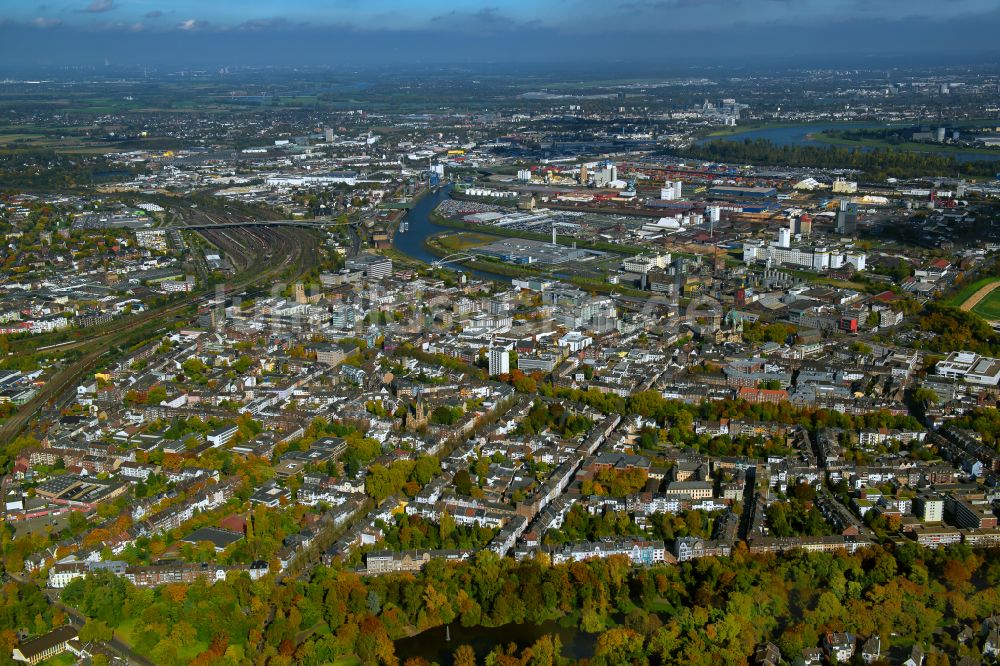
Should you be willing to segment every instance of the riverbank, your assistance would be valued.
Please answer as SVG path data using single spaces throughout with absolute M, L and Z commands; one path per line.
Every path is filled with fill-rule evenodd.
M 457 230 L 494 237 L 508 237 L 550 241 L 550 236 L 475 225 L 448 219 L 435 212 L 438 204 L 450 195 L 447 187 L 419 200 L 404 216 L 409 230 L 395 234 L 392 248 L 382 252 L 406 265 L 430 266 L 436 261 L 457 251 L 475 251 L 471 247 L 452 248 L 435 242 L 435 238 Z M 509 282 L 514 278 L 540 278 L 564 281 L 589 291 L 608 294 L 615 293 L 640 298 L 649 298 L 651 294 L 628 286 L 610 284 L 602 279 L 561 274 L 554 271 L 544 271 L 481 258 L 452 262 L 467 272 L 488 280 Z M 645 249 L 632 246 L 609 243 L 594 243 L 563 237 L 563 244 L 577 242 L 578 247 L 621 256 L 640 254 Z
M 715 128 L 699 135 L 701 139 L 711 139 L 762 131 L 790 129 L 804 129 L 808 134 L 810 129 L 819 127 L 826 128 L 835 127 L 845 129 L 859 129 L 879 127 L 883 128 L 906 127 L 910 126 L 914 123 L 901 122 L 881 123 L 869 120 L 843 121 L 819 120 L 811 122 L 796 121 L 778 122 L 757 122 L 725 127 Z M 994 121 L 973 121 L 955 122 L 949 125 L 957 128 L 966 127 L 977 127 Z
M 808 140 L 828 145 L 869 149 L 886 149 L 940 154 L 964 155 L 974 159 L 995 159 L 1000 160 L 1000 151 L 993 151 L 983 148 L 977 148 L 925 143 L 910 141 L 901 143 L 897 143 L 875 138 L 866 138 L 854 139 L 832 136 L 825 132 L 820 132 L 807 135 Z
M 448 198 L 451 185 L 437 190 L 426 190 L 424 194 L 406 214 L 404 218 L 407 224 L 407 232 L 397 231 L 392 240 L 392 248 L 383 251 L 387 256 L 400 258 L 406 266 L 428 267 L 441 257 L 430 252 L 425 245 L 426 239 L 438 233 L 447 231 L 448 228 L 434 223 L 430 218 L 430 214 L 434 211 L 440 202 Z M 510 276 L 484 271 L 470 267 L 465 272 L 472 273 L 482 279 L 503 282 L 510 282 Z
M 700 135 L 701 139 L 710 139 L 726 137 L 749 132 L 776 129 L 806 127 L 810 123 L 794 122 L 778 122 L 774 123 L 764 122 L 758 122 L 756 123 L 750 123 L 734 126 L 728 126 L 717 128 Z M 814 124 L 818 125 L 827 124 L 821 121 Z
M 418 268 L 427 267 L 427 263 L 409 256 L 393 247 L 378 249 L 379 253 L 391 259 L 396 267 L 401 266 L 414 269 Z
M 507 238 L 518 238 L 545 241 L 551 241 L 551 235 L 530 232 L 510 230 L 498 227 L 478 225 L 455 220 L 443 216 L 433 211 L 428 218 L 436 225 L 464 231 L 477 232 Z M 575 242 L 578 248 L 633 256 L 644 253 L 645 249 L 635 246 L 620 244 L 594 242 L 579 240 L 572 237 L 567 239 L 564 235 L 560 240 L 557 236 L 557 241 L 562 240 L 562 244 L 568 245 Z
M 996 152 L 944 145 L 925 144 L 917 142 L 908 142 L 904 144 L 893 144 L 875 139 L 869 140 L 854 140 L 831 136 L 830 132 L 842 131 L 886 129 L 908 127 L 912 123 L 877 123 L 860 121 L 856 122 L 826 122 L 789 124 L 745 125 L 712 132 L 697 139 L 694 145 L 699 147 L 722 142 L 739 143 L 745 141 L 764 140 L 780 148 L 812 147 L 816 149 L 835 148 L 852 148 L 863 152 L 882 151 L 886 150 L 897 154 L 920 154 L 951 159 L 959 163 L 1000 161 L 1000 151 Z M 975 126 L 979 121 L 968 121 L 965 126 Z M 746 161 L 733 158 L 737 162 Z M 956 123 L 956 128 L 963 125 Z

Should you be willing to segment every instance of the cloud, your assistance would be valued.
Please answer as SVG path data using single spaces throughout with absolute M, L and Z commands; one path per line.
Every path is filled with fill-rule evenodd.
M 248 20 L 238 25 L 236 29 L 247 30 L 255 30 L 278 29 L 286 28 L 289 24 L 287 20 L 279 17 L 273 18 L 261 18 Z
M 497 8 L 488 6 L 472 12 L 455 10 L 431 17 L 429 22 L 432 27 L 445 27 L 449 29 L 476 30 L 488 29 L 514 31 L 519 30 L 529 30 L 540 26 L 540 20 L 522 21 L 506 15 Z
M 152 19 L 155 18 L 159 18 L 163 16 L 163 12 L 160 10 L 152 10 L 144 14 L 144 18 L 148 18 Z
M 388 63 L 411 65 L 489 62 L 587 64 L 587 71 L 615 72 L 627 61 L 655 74 L 690 65 L 738 64 L 848 66 L 881 58 L 880 63 L 923 63 L 944 57 L 960 64 L 966 60 L 997 62 L 1000 13 L 994 1 L 988 12 L 974 12 L 970 5 L 984 0 L 909 0 L 917 10 L 931 2 L 971 9 L 934 21 L 912 16 L 883 16 L 850 12 L 832 19 L 826 10 L 815 14 L 816 0 L 614 0 L 595 9 L 592 0 L 553 0 L 565 9 L 558 25 L 541 12 L 517 9 L 511 0 L 481 0 L 461 6 L 458 0 L 418 18 L 406 11 L 382 14 L 356 12 L 349 23 L 331 23 L 342 14 L 312 15 L 310 24 L 299 24 L 302 14 L 274 10 L 277 18 L 252 14 L 238 17 L 181 10 L 182 2 L 113 0 L 118 11 L 104 14 L 77 13 L 92 0 L 73 0 L 69 10 L 45 0 L 53 9 L 0 18 L 1 68 L 59 66 L 69 63 L 136 60 L 136 45 L 141 45 L 141 62 L 153 64 L 215 65 L 324 65 L 349 62 L 349 67 Z M 837 41 L 816 39 L 819 24 L 838 33 Z M 618 6 L 631 2 L 645 12 L 625 13 Z M 843 8 L 858 0 L 838 0 Z M 41 0 L 19 0 L 36 7 Z M 347 4 L 363 0 L 327 0 Z M 0 0 L 2 8 L 17 0 Z M 718 18 L 706 26 L 706 15 Z
M 114 0 L 92 0 L 92 2 L 82 11 L 90 13 L 101 13 L 110 11 L 116 8 Z
M 625 12 L 659 12 L 687 8 L 697 8 L 724 5 L 733 5 L 742 4 L 742 0 L 632 0 L 618 4 L 618 9 Z
M 55 18 L 38 17 L 31 21 L 31 24 L 38 28 L 47 28 L 56 27 L 62 25 L 62 20 Z
M 659 11 L 689 6 L 704 6 L 713 4 L 717 4 L 716 0 L 634 0 L 629 2 L 624 2 L 619 4 L 619 9 L 637 11 Z
M 177 29 L 184 31 L 190 31 L 203 30 L 208 28 L 209 24 L 206 22 L 194 19 L 188 19 L 183 21 L 177 25 Z

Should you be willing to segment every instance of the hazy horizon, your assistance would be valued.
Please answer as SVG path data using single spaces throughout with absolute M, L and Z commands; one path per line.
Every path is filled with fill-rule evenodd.
M 188 0 L 80 0 L 67 5 L 25 4 L 4 0 L 0 6 L 0 72 L 57 67 L 96 67 L 105 65 L 196 66 L 334 66 L 502 63 L 552 64 L 616 63 L 648 68 L 732 62 L 797 64 L 843 63 L 853 67 L 872 61 L 880 63 L 994 62 L 999 52 L 1000 6 L 980 0 L 952 0 L 945 3 L 856 0 L 625 0 L 610 4 L 564 0 L 548 3 L 439 1 L 416 4 L 389 0 L 316 2 L 309 0 L 195 3 Z

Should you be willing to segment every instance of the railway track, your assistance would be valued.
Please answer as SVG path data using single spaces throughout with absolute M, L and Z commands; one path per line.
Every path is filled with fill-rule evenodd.
M 81 357 L 56 372 L 39 391 L 0 427 L 0 444 L 7 444 L 20 435 L 36 416 L 76 384 L 98 364 L 100 360 L 154 321 L 157 326 L 143 334 L 147 340 L 157 336 L 179 320 L 190 318 L 194 309 L 218 297 L 221 293 L 215 287 L 191 295 L 187 300 L 147 311 L 112 330 L 99 334 L 86 340 L 63 343 L 48 347 L 66 351 L 76 349 L 82 352 Z M 235 280 L 224 288 L 221 295 L 228 296 L 274 280 L 290 269 L 294 271 L 293 279 L 309 272 L 319 263 L 317 244 L 312 234 L 304 230 L 269 229 L 265 234 L 252 234 L 261 243 L 270 243 L 266 248 L 268 252 L 258 255 Z

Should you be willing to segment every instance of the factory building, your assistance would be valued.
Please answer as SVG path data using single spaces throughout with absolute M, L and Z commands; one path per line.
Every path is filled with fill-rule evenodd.
M 846 199 L 841 199 L 839 203 L 836 219 L 836 230 L 838 234 L 849 236 L 853 236 L 857 231 L 858 208 L 856 204 L 850 202 Z
M 774 198 L 778 195 L 776 188 L 770 187 L 751 187 L 729 186 L 714 186 L 709 189 L 708 193 L 711 197 L 729 200 L 744 201 L 761 201 Z
M 625 258 L 622 265 L 625 271 L 630 273 L 645 274 L 656 268 L 663 269 L 667 268 L 671 261 L 671 253 L 666 254 L 646 255 L 638 255 Z
M 806 212 L 791 215 L 789 219 L 789 228 L 793 236 L 797 235 L 804 237 L 810 236 L 812 231 L 812 217 Z
M 865 253 L 853 250 L 844 250 L 822 246 L 805 245 L 792 242 L 793 235 L 790 228 L 783 227 L 778 230 L 777 239 L 772 243 L 756 240 L 748 241 L 743 244 L 743 260 L 747 265 L 763 262 L 769 266 L 787 266 L 816 271 L 837 270 L 849 264 L 859 271 L 865 270 L 867 257 Z
M 345 261 L 345 269 L 352 271 L 360 271 L 367 277 L 371 279 L 383 279 L 392 274 L 392 263 L 391 259 L 380 255 L 368 254 L 362 254 L 348 259 Z
M 660 200 L 676 200 L 682 198 L 682 189 L 683 187 L 681 181 L 671 181 L 667 180 L 660 191 Z

